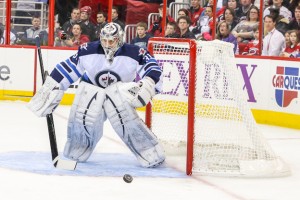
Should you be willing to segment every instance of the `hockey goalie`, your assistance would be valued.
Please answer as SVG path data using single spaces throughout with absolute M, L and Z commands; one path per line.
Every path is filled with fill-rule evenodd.
M 123 31 L 119 25 L 115 23 L 108 23 L 102 30 L 100 34 L 100 40 L 82 45 L 76 54 L 57 64 L 55 68 L 47 78 L 41 89 L 37 92 L 28 104 L 29 109 L 39 117 L 43 117 L 53 112 L 60 102 L 65 91 L 72 83 L 81 78 L 71 109 L 68 122 L 67 139 L 64 149 L 64 156 L 70 159 L 80 162 L 85 162 L 89 158 L 103 134 L 103 123 L 108 119 L 115 131 L 122 140 L 136 157 L 142 167 L 155 167 L 164 162 L 165 158 L 164 152 L 156 137 L 139 117 L 135 109 L 146 105 L 156 93 L 160 92 L 161 78 L 162 72 L 155 59 L 147 50 L 123 42 Z M 141 78 L 137 83 L 135 80 L 137 74 Z

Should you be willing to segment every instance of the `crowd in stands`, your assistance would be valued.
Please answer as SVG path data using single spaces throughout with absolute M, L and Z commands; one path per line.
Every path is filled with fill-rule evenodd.
M 150 37 L 185 38 L 208 41 L 213 39 L 213 33 L 215 33 L 215 38 L 233 44 L 235 54 L 246 55 L 259 55 L 260 46 L 259 42 L 260 33 L 263 36 L 262 43 L 261 55 L 289 57 L 300 57 L 299 49 L 300 49 L 299 39 L 300 21 L 300 0 L 271 0 L 265 1 L 264 10 L 260 11 L 256 0 L 220 0 L 216 6 L 217 10 L 214 12 L 213 0 L 207 0 L 203 7 L 201 0 L 190 0 L 190 8 L 187 9 L 183 8 L 179 9 L 176 15 L 176 20 L 171 16 L 167 8 L 167 16 L 166 26 L 163 33 L 162 21 L 163 3 L 158 7 L 159 18 L 148 27 L 146 22 L 142 21 L 136 24 L 136 37 L 128 42 L 147 49 L 147 43 Z M 92 11 L 91 7 L 87 6 L 73 8 L 70 19 L 63 23 L 57 25 L 55 33 L 55 46 L 76 47 L 86 42 L 98 40 L 100 31 L 107 22 L 107 13 L 100 11 L 97 14 L 96 25 L 90 20 Z M 13 28 L 11 34 L 12 43 L 31 44 L 37 33 L 45 44 L 47 43 L 48 31 L 40 29 L 40 18 L 33 13 L 31 22 L 32 26 L 25 30 L 23 35 L 17 40 Z M 126 23 L 118 18 L 119 14 L 118 7 L 112 7 L 112 21 L 119 24 L 124 30 Z M 260 32 L 260 15 L 263 14 L 263 30 Z M 3 30 L 0 26 L 0 43 L 3 42 Z M 217 21 L 214 23 L 214 15 Z

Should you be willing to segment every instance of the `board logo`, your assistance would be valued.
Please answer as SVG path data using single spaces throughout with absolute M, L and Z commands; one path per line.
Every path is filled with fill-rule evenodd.
M 5 81 L 7 81 L 10 77 L 10 68 L 8 66 L 4 65 L 3 65 L 1 66 L 0 67 L 0 80 Z
M 298 92 L 300 89 L 300 85 L 299 68 L 277 66 L 276 70 L 276 74 L 273 77 L 272 82 L 273 86 L 275 89 L 275 96 L 277 104 L 281 107 L 285 107 L 289 106 L 292 100 L 298 97 Z

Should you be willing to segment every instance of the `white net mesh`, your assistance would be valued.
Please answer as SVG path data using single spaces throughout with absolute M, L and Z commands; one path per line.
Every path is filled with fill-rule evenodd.
M 196 77 L 194 128 L 194 139 L 193 172 L 199 172 L 205 174 L 232 176 L 279 176 L 288 174 L 289 170 L 285 165 L 274 153 L 258 129 L 248 105 L 243 88 L 243 82 L 236 66 L 232 46 L 231 44 L 218 41 L 210 42 L 197 42 L 196 71 L 195 75 Z M 154 43 L 154 54 L 163 69 L 163 91 L 161 95 L 156 95 L 153 101 L 152 128 L 153 131 L 163 143 L 166 149 L 170 149 L 174 152 L 178 153 L 178 149 L 186 148 L 187 134 L 188 93 L 189 77 L 189 58 L 190 48 L 188 43 L 174 42 L 170 43 L 161 41 Z

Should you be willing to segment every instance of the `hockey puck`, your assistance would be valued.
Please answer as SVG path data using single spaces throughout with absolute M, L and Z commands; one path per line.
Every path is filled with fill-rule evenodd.
M 131 175 L 127 174 L 126 173 L 123 177 L 123 180 L 127 183 L 131 183 L 133 179 L 133 177 Z

